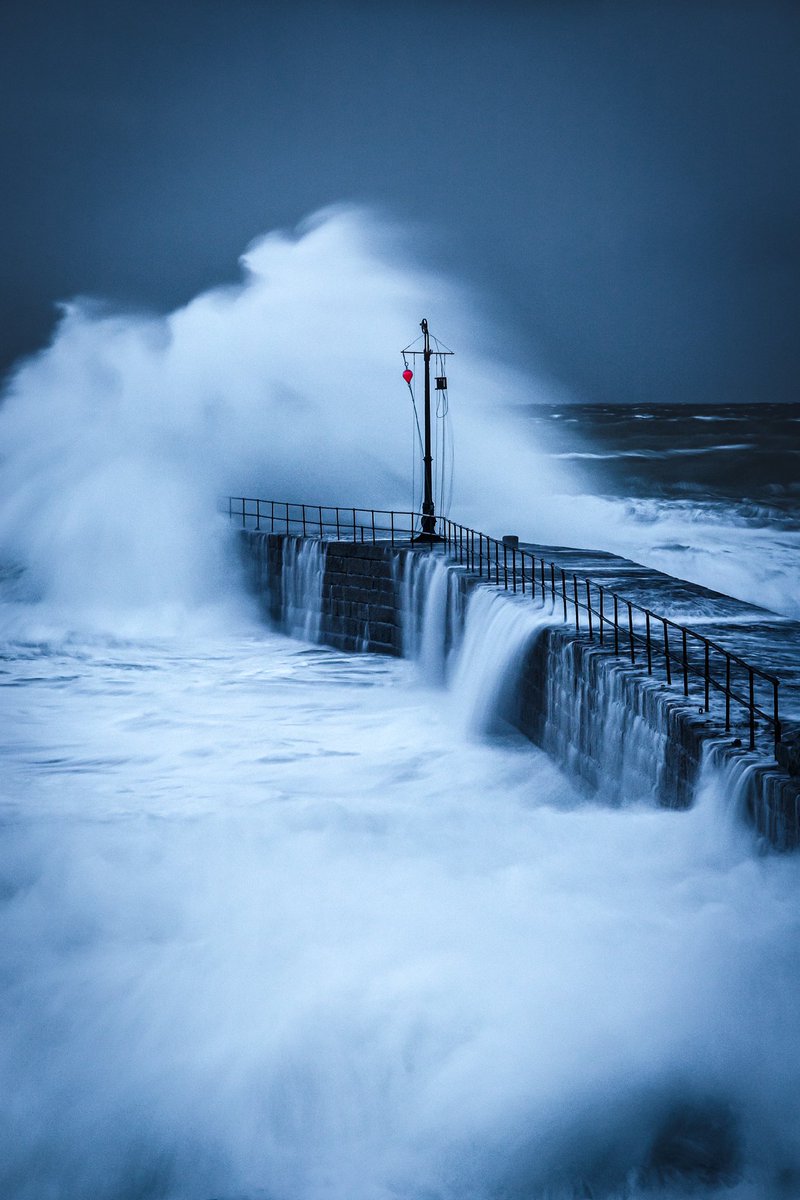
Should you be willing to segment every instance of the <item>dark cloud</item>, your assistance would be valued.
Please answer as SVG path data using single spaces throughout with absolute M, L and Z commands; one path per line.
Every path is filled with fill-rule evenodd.
M 254 235 L 340 199 L 370 202 L 436 230 L 435 260 L 478 286 L 518 340 L 579 395 L 594 399 L 794 399 L 798 366 L 798 244 L 796 216 L 800 179 L 797 86 L 800 10 L 795 3 L 662 2 L 418 3 L 388 4 L 221 0 L 5 2 L 0 13 L 1 145 L 7 183 L 0 206 L 0 248 L 5 268 L 0 349 L 4 362 L 41 344 L 52 324 L 54 299 L 91 292 L 138 305 L 174 306 L 201 287 L 235 277 L 237 256 Z

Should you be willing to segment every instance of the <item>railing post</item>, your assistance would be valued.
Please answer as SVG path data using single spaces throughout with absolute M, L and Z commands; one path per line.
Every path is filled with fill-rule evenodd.
M 306 538 L 306 504 L 301 504 L 302 523 L 303 537 Z
M 246 498 L 242 497 L 242 527 L 245 528 L 246 526 Z
M 376 541 L 375 520 L 375 510 L 371 510 L 372 541 L 373 545 L 374 545 Z
M 632 612 L 632 605 L 630 601 L 627 601 L 629 633 L 630 645 L 630 655 L 631 663 L 635 663 L 635 653 L 634 636 Z
M 285 504 L 285 512 L 286 532 L 286 536 L 290 535 L 289 534 L 289 504 L 287 501 Z
M 556 594 L 555 569 L 555 565 L 551 561 L 550 565 L 551 585 L 551 596 L 553 607 L 555 606 Z
M 541 570 L 540 571 L 541 584 L 542 600 L 544 604 L 546 597 L 545 568 L 545 563 L 543 557 L 540 561 Z
M 726 653 L 726 667 L 725 690 L 725 727 L 726 733 L 730 731 L 731 688 L 731 661 L 730 654 Z
M 495 571 L 495 580 L 496 586 L 499 586 L 499 553 L 498 544 L 495 540 L 494 545 Z
M 668 632 L 668 624 L 666 619 L 662 618 L 664 641 L 664 649 L 667 684 L 671 686 L 671 663 L 669 647 Z
M 619 654 L 619 633 L 618 610 L 618 597 L 616 593 L 613 593 L 613 609 L 614 615 L 613 619 L 614 625 L 614 653 Z
M 525 554 L 524 550 L 519 553 L 521 553 L 521 575 L 522 589 L 522 593 L 524 596 L 526 592 L 525 569 Z
M 483 535 L 479 531 L 479 574 L 482 579 L 483 553 Z
M 687 631 L 682 628 L 682 643 L 683 665 L 683 693 L 686 698 L 689 694 L 688 677 L 688 659 L 687 636 Z
M 340 526 L 340 522 L 339 507 L 337 506 L 335 510 L 336 530 L 337 537 L 337 541 L 341 540 Z
M 777 746 L 780 744 L 782 735 L 781 725 L 779 717 L 779 695 L 778 697 L 779 681 L 773 678 L 773 713 L 774 735 L 774 743 L 777 751 Z
M 271 500 L 271 511 L 270 516 L 271 528 L 271 532 L 274 532 L 274 519 L 275 521 L 274 506 L 275 502 Z
M 508 575 L 507 552 L 507 547 L 505 543 L 503 543 L 503 567 L 504 585 L 504 589 L 508 591 Z
M 394 532 L 394 511 L 390 511 L 391 546 L 394 548 L 395 541 Z
M 580 633 L 579 614 L 578 589 L 577 576 L 573 573 L 573 591 L 574 603 L 575 617 L 576 633 Z
M 256 530 L 260 532 L 260 500 L 256 498 Z
M 647 666 L 648 674 L 652 675 L 651 631 L 651 615 L 648 609 L 646 611 L 646 644 Z
M 708 713 L 710 708 L 710 650 L 708 640 L 704 638 L 704 702 L 705 712 Z
M 602 646 L 604 643 L 604 590 L 602 586 L 598 584 L 599 590 L 599 641 Z
M 591 593 L 590 582 L 587 578 L 586 583 L 587 611 L 589 636 L 590 640 L 593 640 L 593 617 L 591 603 Z
M 752 668 L 749 668 L 749 748 L 751 751 L 755 749 L 755 715 L 754 692 L 754 673 Z
M 319 517 L 320 539 L 322 540 L 324 536 L 323 529 L 323 519 L 322 506 L 319 506 Z
M 354 545 L 357 541 L 356 512 L 355 507 L 352 510 L 353 535 L 353 539 Z
M 228 507 L 229 521 L 232 520 L 232 501 L 233 499 L 230 495 L 228 498 Z
M 517 551 L 513 546 L 512 549 L 512 589 L 515 594 L 517 590 L 516 561 L 516 557 Z
M 566 623 L 568 618 L 567 615 L 567 606 L 566 583 L 566 575 L 564 570 L 562 567 L 561 572 L 562 595 L 563 609 L 563 614 L 564 622 Z

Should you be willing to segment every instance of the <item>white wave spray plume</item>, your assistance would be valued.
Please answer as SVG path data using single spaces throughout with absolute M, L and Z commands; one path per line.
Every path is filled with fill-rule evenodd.
M 314 503 L 411 508 L 411 405 L 401 377 L 400 348 L 415 338 L 422 315 L 459 350 L 452 369 L 458 468 L 456 505 L 460 519 L 500 525 L 513 514 L 541 537 L 541 521 L 534 515 L 536 495 L 559 490 L 563 475 L 522 441 L 496 409 L 535 393 L 531 381 L 468 348 L 477 342 L 478 317 L 465 294 L 432 274 L 399 263 L 402 238 L 394 227 L 361 210 L 340 208 L 315 215 L 294 235 L 273 232 L 254 243 L 242 258 L 242 284 L 213 289 L 168 315 L 120 314 L 81 299 L 67 305 L 51 346 L 22 364 L 13 376 L 0 416 L 6 505 L 0 526 L 2 554 L 24 564 L 36 589 L 68 609 L 195 605 L 220 593 L 225 567 L 220 526 L 213 521 L 219 496 L 229 492 Z

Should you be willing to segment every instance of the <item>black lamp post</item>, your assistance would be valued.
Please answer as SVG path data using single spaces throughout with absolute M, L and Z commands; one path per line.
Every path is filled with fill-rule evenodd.
M 429 333 L 427 320 L 423 318 L 421 322 L 424 346 L 423 352 L 424 366 L 424 489 L 421 524 L 423 535 L 426 535 L 425 540 L 433 540 L 436 536 L 436 525 L 432 477 L 431 428 L 430 364 L 431 354 Z
M 423 347 L 422 351 L 415 351 L 408 348 L 403 351 L 403 356 L 422 354 L 424 366 L 424 402 L 423 495 L 421 525 L 421 532 L 411 540 L 418 542 L 436 542 L 445 540 L 436 531 L 436 520 L 433 493 L 433 483 L 431 429 L 431 389 L 430 366 L 433 353 L 427 319 L 423 318 L 421 324 Z M 446 387 L 446 376 L 439 376 L 437 380 L 437 388 L 443 391 Z M 452 354 L 451 350 L 436 350 L 437 357 Z M 404 375 L 410 387 L 411 373 L 407 370 Z

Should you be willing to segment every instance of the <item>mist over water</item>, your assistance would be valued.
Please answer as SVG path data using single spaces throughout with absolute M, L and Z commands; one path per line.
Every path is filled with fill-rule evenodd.
M 800 968 L 797 859 L 762 855 L 730 804 L 730 782 L 709 768 L 698 805 L 686 814 L 655 809 L 632 777 L 610 804 L 596 802 L 502 721 L 503 685 L 544 618 L 476 592 L 462 633 L 448 643 L 411 631 L 412 663 L 334 653 L 264 630 L 242 590 L 229 529 L 214 509 L 227 490 L 299 500 L 407 506 L 412 424 L 397 351 L 415 336 L 421 315 L 459 352 L 450 372 L 458 461 L 454 514 L 492 527 L 513 517 L 522 536 L 605 545 L 588 497 L 571 505 L 551 499 L 575 490 L 572 469 L 537 452 L 521 427 L 495 418 L 493 398 L 530 397 L 530 383 L 461 347 L 476 344 L 474 313 L 465 297 L 399 262 L 398 235 L 360 213 L 324 214 L 297 237 L 270 235 L 247 252 L 243 285 L 208 294 L 168 317 L 113 314 L 81 301 L 68 309 L 52 347 L 20 368 L 2 410 L 0 681 L 3 775 L 0 796 L 0 1194 L 10 1200 L 558 1200 L 662 1196 L 795 1197 L 800 1189 L 799 1040 L 793 1019 Z M 295 633 L 313 638 L 315 613 L 290 589 L 283 598 Z M 440 577 L 428 591 L 429 617 L 446 622 L 454 597 Z M 295 568 L 310 589 L 320 558 L 300 550 Z

